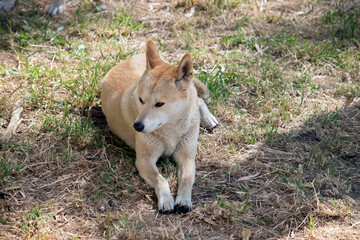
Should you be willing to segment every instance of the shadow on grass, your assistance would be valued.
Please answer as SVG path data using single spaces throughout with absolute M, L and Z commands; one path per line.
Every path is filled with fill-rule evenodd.
M 356 198 L 360 198 L 360 185 L 357 183 L 360 178 L 360 106 L 353 106 L 348 108 L 339 110 L 334 112 L 323 112 L 310 118 L 301 128 L 285 134 L 276 136 L 275 141 L 268 145 L 278 150 L 292 153 L 294 157 L 301 160 L 294 166 L 300 171 L 307 174 L 300 174 L 299 178 L 306 180 L 306 182 L 314 182 L 315 187 L 320 195 L 326 197 L 341 198 L 344 194 Z
M 48 44 L 70 47 L 70 44 L 66 39 L 70 37 L 81 38 L 85 38 L 87 34 L 82 31 L 87 28 L 92 24 L 98 22 L 104 15 L 108 15 L 108 11 L 103 11 L 94 3 L 90 1 L 83 1 L 76 7 L 72 6 L 68 6 L 65 13 L 54 17 L 50 17 L 47 12 L 51 2 L 43 3 L 45 2 L 38 3 L 35 1 L 20 1 L 16 1 L 14 9 L 8 12 L 0 11 L 0 49 L 7 50 L 11 49 L 22 50 L 31 45 L 41 45 L 45 42 Z M 118 19 L 115 12 L 115 16 L 109 17 L 109 22 L 116 24 L 120 23 L 123 24 L 128 20 L 127 15 L 123 18 Z
M 275 135 L 272 140 L 261 145 L 255 145 L 250 148 L 247 155 L 236 157 L 239 161 L 237 167 L 227 169 L 217 166 L 204 166 L 200 164 L 197 168 L 198 173 L 193 191 L 194 210 L 186 216 L 159 216 L 157 220 L 151 220 L 156 210 L 156 199 L 147 194 L 154 192 L 134 173 L 134 167 L 126 167 L 126 161 L 113 161 L 126 152 L 130 154 L 130 158 L 135 159 L 134 152 L 126 147 L 122 141 L 114 143 L 113 137 L 108 135 L 108 131 L 104 131 L 105 141 L 120 151 L 112 150 L 107 151 L 107 156 L 95 149 L 77 153 L 69 165 L 60 166 L 53 160 L 46 160 L 46 156 L 40 154 L 41 162 L 35 161 L 36 168 L 27 166 L 20 172 L 14 176 L 14 180 L 29 179 L 21 184 L 21 192 L 16 188 L 4 191 L 7 195 L 1 204 L 2 208 L 9 212 L 19 211 L 24 206 L 47 206 L 56 202 L 59 206 L 52 206 L 56 209 L 56 219 L 69 216 L 83 217 L 84 214 L 98 224 L 94 217 L 104 220 L 107 212 L 118 216 L 125 209 L 129 208 L 135 211 L 141 210 L 143 215 L 140 220 L 136 215 L 131 221 L 138 225 L 145 219 L 149 219 L 149 225 L 167 218 L 185 220 L 189 218 L 204 229 L 204 236 L 216 228 L 218 236 L 225 236 L 231 232 L 240 237 L 241 230 L 245 228 L 252 229 L 254 239 L 274 239 L 287 236 L 293 231 L 308 227 L 310 223 L 310 216 L 317 219 L 318 226 L 332 219 L 341 219 L 348 227 L 352 224 L 346 216 L 352 211 L 357 211 L 360 201 L 359 173 L 360 163 L 359 137 L 360 107 L 355 105 L 346 109 L 333 112 L 322 112 L 313 116 L 303 125 L 295 128 L 287 133 Z M 95 128 L 106 129 L 106 122 L 100 108 L 90 108 L 83 116 L 89 118 Z M 60 200 L 58 194 L 68 191 L 73 195 L 65 197 L 61 194 Z M 321 206 L 327 206 L 328 212 L 321 212 Z M 196 233 L 187 232 L 188 236 L 197 237 Z M 71 230 L 70 224 L 65 224 L 64 229 Z M 216 223 L 228 226 L 220 229 Z M 22 198 L 20 192 L 27 194 L 27 198 Z M 43 137 L 42 141 L 46 146 L 47 138 Z M 17 199 L 16 203 L 11 203 L 9 199 Z M 52 156 L 56 149 L 50 149 Z M 154 210 L 144 210 L 145 206 Z M 112 217 L 112 221 L 119 221 Z M 69 182 L 72 178 L 75 182 Z M 147 203 L 151 198 L 151 204 Z
M 286 133 L 274 135 L 271 140 L 264 143 L 250 146 L 246 154 L 236 156 L 237 167 L 232 167 L 227 171 L 216 166 L 205 169 L 201 166 L 197 169 L 206 173 L 213 173 L 213 176 L 198 178 L 194 188 L 194 200 L 204 206 L 213 201 L 213 205 L 201 210 L 210 216 L 216 213 L 223 218 L 235 219 L 240 222 L 242 226 L 252 229 L 255 239 L 261 239 L 278 238 L 288 236 L 294 231 L 305 228 L 311 229 L 311 219 L 316 219 L 318 228 L 329 221 L 341 219 L 345 224 L 339 228 L 344 231 L 356 221 L 346 217 L 350 215 L 355 216 L 360 212 L 360 139 L 360 104 L 333 112 L 322 112 L 315 114 L 303 124 Z M 236 231 L 229 226 L 229 231 Z
M 351 55 L 351 49 L 358 49 L 360 38 L 360 11 L 358 7 L 358 3 L 347 1 L 348 5 L 327 3 L 323 3 L 313 8 L 309 6 L 302 9 L 301 15 L 290 21 L 289 18 L 293 16 L 285 14 L 274 19 L 270 12 L 264 13 L 265 21 L 259 23 L 259 30 L 247 35 L 246 30 L 248 27 L 257 29 L 246 16 L 237 23 L 237 31 L 221 40 L 225 46 L 229 45 L 234 48 L 245 46 L 260 54 L 265 53 L 270 54 L 274 57 L 281 60 L 290 58 L 296 61 L 315 63 L 324 60 L 328 60 L 347 69 L 349 63 L 345 62 L 347 55 Z M 279 2 L 279 8 L 283 7 L 284 11 L 288 9 L 289 2 L 284 2 L 283 5 Z M 290 12 L 296 11 L 292 9 Z

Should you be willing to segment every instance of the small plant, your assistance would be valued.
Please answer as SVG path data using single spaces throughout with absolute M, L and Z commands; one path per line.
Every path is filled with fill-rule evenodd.
M 54 204 L 50 204 L 52 205 L 49 205 L 33 208 L 28 211 L 23 218 L 23 220 L 21 226 L 23 233 L 27 239 L 33 235 L 37 235 L 38 239 L 42 239 L 45 235 L 49 233 L 49 231 L 43 228 L 46 224 L 47 219 L 48 221 L 52 217 L 43 209 L 48 208 L 49 208 L 56 205 Z
M 314 218 L 313 214 L 310 214 L 309 217 L 309 222 L 310 228 L 313 232 L 315 230 L 316 226 L 315 221 L 314 223 Z
M 318 120 L 324 128 L 327 127 L 334 125 L 336 125 L 336 123 L 339 117 L 339 110 L 338 110 L 334 112 L 324 112 L 324 113 L 319 115 Z
M 14 163 L 11 163 L 8 158 L 8 154 L 6 150 L 6 149 L 10 146 L 7 145 L 3 146 L 4 150 L 2 154 L 2 156 L 0 156 L 0 186 L 8 181 L 8 180 L 11 175 L 11 174 L 20 169 L 20 168 L 21 167 Z
M 135 220 L 131 219 L 131 217 L 127 214 L 126 213 L 122 216 L 119 216 L 113 223 L 112 225 L 117 232 L 121 233 L 121 235 L 134 236 L 136 236 L 136 232 L 140 230 L 143 226 L 142 224 L 138 224 Z
M 129 182 L 128 180 L 131 175 L 129 174 L 124 174 L 118 171 L 116 171 L 103 167 L 102 170 L 102 177 L 101 181 L 105 184 L 116 194 L 122 194 L 122 191 L 126 190 L 130 191 L 133 187 Z

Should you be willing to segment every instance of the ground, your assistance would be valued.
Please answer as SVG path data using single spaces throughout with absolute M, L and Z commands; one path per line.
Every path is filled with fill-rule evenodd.
M 250 239 L 360 239 L 360 103 L 359 99 L 360 65 L 360 3 L 356 1 L 339 1 L 305 0 L 299 1 L 275 0 L 131 1 L 104 1 L 108 9 L 102 10 L 90 1 L 68 0 L 66 14 L 54 17 L 46 16 L 50 0 L 18 0 L 14 9 L 0 14 L 0 134 L 8 127 L 14 106 L 23 106 L 20 123 L 10 143 L 2 145 L 0 153 L 0 239 L 248 239 L 250 233 Z M 133 54 L 144 52 L 147 39 L 155 40 L 164 60 L 176 65 L 187 52 L 192 56 L 196 77 L 208 85 L 211 93 L 206 103 L 221 123 L 212 131 L 201 129 L 196 160 L 197 170 L 193 193 L 193 210 L 186 214 L 158 214 L 155 193 L 140 177 L 135 167 L 135 152 L 109 131 L 100 107 L 100 81 L 115 64 Z M 162 174 L 168 179 L 173 193 L 176 188 L 176 167 L 168 158 L 159 163 Z

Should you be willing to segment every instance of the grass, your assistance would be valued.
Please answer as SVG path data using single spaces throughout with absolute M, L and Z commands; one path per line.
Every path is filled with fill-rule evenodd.
M 14 10 L 0 15 L 0 133 L 7 127 L 14 104 L 20 100 L 24 109 L 21 123 L 11 143 L 1 148 L 0 156 L 0 239 L 107 239 L 118 238 L 141 239 L 212 239 L 241 238 L 242 230 L 251 229 L 253 239 L 321 239 L 359 239 L 359 202 L 358 167 L 360 156 L 358 147 L 359 129 L 359 10 L 352 1 L 261 1 L 179 1 L 174 5 L 167 3 L 139 3 L 135 1 L 108 4 L 108 11 L 101 11 L 90 1 L 71 1 L 64 16 L 52 18 L 45 15 L 46 4 L 18 0 Z M 146 41 L 151 38 L 157 43 L 164 59 L 176 64 L 186 52 L 190 53 L 194 62 L 195 76 L 208 85 L 210 92 L 207 102 L 211 110 L 220 121 L 220 125 L 211 133 L 201 130 L 198 149 L 196 182 L 193 189 L 193 211 L 188 214 L 159 215 L 153 190 L 138 176 L 135 166 L 135 153 L 108 130 L 100 109 L 100 81 L 114 65 L 131 55 L 143 51 Z M 161 173 L 168 179 L 172 192 L 176 192 L 176 167 L 168 158 L 158 163 Z M 195 10 L 190 17 L 186 16 L 193 6 Z
M 21 224 L 22 231 L 26 239 L 30 239 L 34 238 L 39 239 L 43 239 L 50 231 L 46 230 L 47 225 L 47 221 L 51 220 L 51 216 L 45 211 L 42 209 L 48 208 L 53 206 L 55 205 L 50 205 L 46 206 L 43 206 L 30 209 L 29 211 L 25 213 L 25 216 L 23 216 L 23 221 Z

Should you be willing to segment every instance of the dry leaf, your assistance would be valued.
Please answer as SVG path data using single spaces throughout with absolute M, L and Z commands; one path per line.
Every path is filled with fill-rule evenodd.
M 248 229 L 244 229 L 241 234 L 242 240 L 249 240 L 252 233 L 251 230 Z
M 224 199 L 230 198 L 232 196 L 226 195 L 220 195 L 217 197 Z

